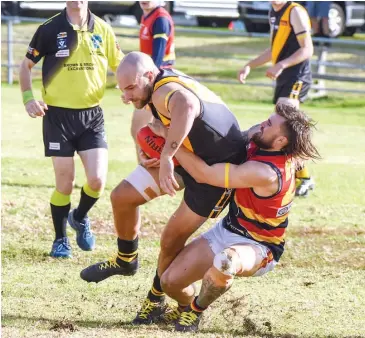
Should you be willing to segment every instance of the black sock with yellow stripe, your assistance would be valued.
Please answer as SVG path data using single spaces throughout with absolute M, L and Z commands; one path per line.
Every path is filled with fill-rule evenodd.
M 123 261 L 124 262 L 129 263 L 138 257 L 138 236 L 133 240 L 132 241 L 124 240 L 118 238 L 117 242 L 118 244 L 118 250 L 117 263 L 119 260 L 119 262 Z
M 73 216 L 76 221 L 80 222 L 84 219 L 88 212 L 93 206 L 97 201 L 102 193 L 102 191 L 98 191 L 98 192 L 92 190 L 87 183 L 82 187 L 81 191 L 81 195 L 79 204 L 76 210 L 75 211 Z
M 153 302 L 163 302 L 165 298 L 165 294 L 162 289 L 161 287 L 160 278 L 158 275 L 157 270 L 154 278 L 153 285 L 147 296 L 148 299 Z
M 50 202 L 51 212 L 52 217 L 55 231 L 55 235 L 56 239 L 61 239 L 59 238 L 67 237 L 66 230 L 67 220 L 69 211 L 71 206 L 70 201 L 71 200 L 70 195 L 66 195 L 61 193 L 56 190 L 52 194 Z
M 201 313 L 205 310 L 208 308 L 206 307 L 202 307 L 198 304 L 197 299 L 198 301 L 198 296 L 196 296 L 190 305 L 191 308 L 194 312 Z

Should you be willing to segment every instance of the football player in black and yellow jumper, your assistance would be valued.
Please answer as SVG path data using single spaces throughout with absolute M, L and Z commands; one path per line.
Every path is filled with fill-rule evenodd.
M 289 1 L 271 1 L 272 7 L 270 11 L 269 16 L 271 31 L 271 46 L 254 59 L 248 62 L 239 72 L 239 81 L 244 83 L 251 69 L 258 67 L 270 61 L 272 62 L 272 66 L 266 71 L 266 76 L 276 81 L 275 91 L 273 100 L 274 104 L 279 103 L 289 103 L 297 106 L 306 99 L 312 82 L 312 76 L 310 64 L 310 59 L 313 54 L 313 45 L 311 37 L 311 32 L 310 19 L 305 8 L 295 2 Z M 314 182 L 309 173 L 307 167 L 302 167 L 296 174 L 297 184 L 296 195 L 301 196 L 307 196 L 308 192 L 314 188 Z
M 197 182 L 181 167 L 174 167 L 173 157 L 179 147 L 183 145 L 210 164 L 218 163 L 224 159 L 229 162 L 239 164 L 245 159 L 246 147 L 238 122 L 233 114 L 221 99 L 206 87 L 194 79 L 174 69 L 158 69 L 151 58 L 147 54 L 133 52 L 126 55 L 118 68 L 117 77 L 119 87 L 123 92 L 124 102 L 131 102 L 139 110 L 148 104 L 154 117 L 170 128 L 159 160 L 151 159 L 143 165 L 138 165 L 136 169 L 115 188 L 111 195 L 115 226 L 118 236 L 118 252 L 115 258 L 89 266 L 81 272 L 81 278 L 89 282 L 99 282 L 113 275 L 134 275 L 138 268 L 138 234 L 140 226 L 139 206 L 166 193 L 174 196 L 176 190 L 185 187 L 183 199 L 178 208 L 169 220 L 161 236 L 161 247 L 158 263 L 158 269 L 151 288 L 141 309 L 134 320 L 134 324 L 147 324 L 151 322 L 151 314 L 163 306 L 164 297 L 159 278 L 183 247 L 187 239 L 209 218 L 217 218 L 228 202 L 233 190 L 214 187 Z
M 50 255 L 54 257 L 71 257 L 71 248 L 66 232 L 67 219 L 76 232 L 77 245 L 83 250 L 92 250 L 95 245 L 95 238 L 90 229 L 90 221 L 87 214 L 98 199 L 104 189 L 107 172 L 108 154 L 104 126 L 103 112 L 99 105 L 105 91 L 108 67 L 115 71 L 123 56 L 111 27 L 89 11 L 87 1 L 67 1 L 65 10 L 40 25 L 32 39 L 20 68 L 19 76 L 24 105 L 29 117 L 43 117 L 43 136 L 45 156 L 52 158 L 55 175 L 56 186 L 50 200 L 51 212 L 56 235 Z M 75 175 L 74 154 L 77 150 L 85 170 L 87 180 L 81 190 L 81 197 L 78 207 L 70 212 L 70 199 Z M 31 75 L 32 69 L 42 58 L 42 93 L 43 101 L 38 101 L 33 97 Z

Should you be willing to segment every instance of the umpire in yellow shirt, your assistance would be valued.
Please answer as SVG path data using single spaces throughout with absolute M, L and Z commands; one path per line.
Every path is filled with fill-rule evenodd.
M 52 158 L 55 175 L 56 185 L 50 201 L 51 211 L 55 232 L 55 237 L 50 254 L 53 257 L 71 258 L 71 248 L 66 232 L 67 220 L 75 231 L 78 246 L 85 251 L 92 250 L 95 245 L 95 238 L 90 229 L 90 221 L 87 214 L 98 199 L 104 188 L 107 174 L 108 160 L 107 144 L 104 129 L 104 119 L 103 112 L 99 105 L 105 91 L 108 65 L 114 72 L 123 56 L 111 27 L 89 11 L 87 1 L 67 1 L 65 10 L 40 25 L 32 39 L 25 57 L 20 67 L 19 79 L 25 108 L 30 118 L 43 117 L 43 136 L 45 155 Z M 78 207 L 70 212 L 70 201 L 75 175 L 74 154 L 75 150 L 80 155 L 85 171 L 87 180 L 81 190 L 81 195 Z M 35 100 L 32 91 L 31 71 L 34 65 L 44 57 L 42 68 L 42 101 Z

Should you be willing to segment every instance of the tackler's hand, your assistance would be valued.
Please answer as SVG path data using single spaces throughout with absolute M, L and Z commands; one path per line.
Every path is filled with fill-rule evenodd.
M 140 149 L 139 152 L 139 157 L 140 163 L 143 167 L 148 168 L 159 167 L 160 165 L 160 160 L 156 158 L 150 158 L 146 155 L 144 151 Z

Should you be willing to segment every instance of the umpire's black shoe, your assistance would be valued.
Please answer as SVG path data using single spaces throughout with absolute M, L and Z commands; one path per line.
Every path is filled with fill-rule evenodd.
M 80 276 L 82 279 L 88 282 L 93 282 L 97 283 L 101 281 L 114 275 L 132 276 L 136 273 L 139 267 L 138 260 L 138 255 L 134 260 L 130 262 L 126 262 L 116 258 L 117 257 L 109 259 L 109 260 L 97 263 L 88 267 L 81 271 Z

